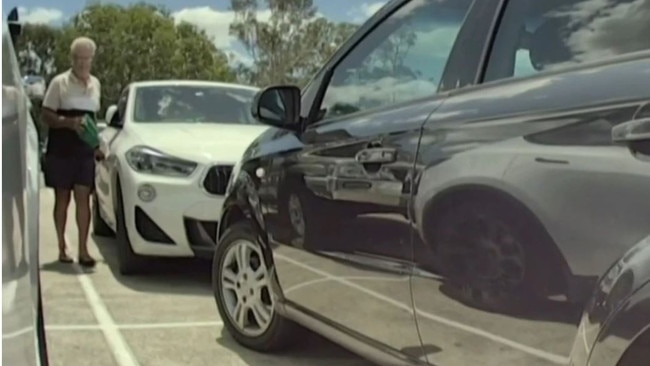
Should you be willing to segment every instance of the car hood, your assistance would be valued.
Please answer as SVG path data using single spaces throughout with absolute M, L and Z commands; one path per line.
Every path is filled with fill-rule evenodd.
M 201 163 L 230 162 L 235 162 L 239 161 L 244 151 L 269 126 L 261 125 L 250 125 L 219 123 L 131 123 L 129 129 L 142 144 L 171 155 Z

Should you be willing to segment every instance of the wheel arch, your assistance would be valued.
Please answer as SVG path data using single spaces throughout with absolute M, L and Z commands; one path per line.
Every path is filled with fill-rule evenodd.
M 233 204 L 223 208 L 217 231 L 217 239 L 216 243 L 218 244 L 226 229 L 227 228 L 238 222 L 249 219 L 251 216 L 246 214 L 244 209 L 242 209 L 239 205 Z
M 563 271 L 551 271 L 551 284 L 554 290 L 566 291 L 570 281 L 571 272 L 567 262 L 550 234 L 533 211 L 513 195 L 501 189 L 481 184 L 468 183 L 447 188 L 439 192 L 422 206 L 422 222 L 417 224 L 422 238 L 425 243 L 431 243 L 434 225 L 426 225 L 422 223 L 434 221 L 452 207 L 462 201 L 487 201 L 502 204 L 515 210 L 527 220 L 542 237 L 543 242 L 547 244 L 545 250 L 552 261 L 561 267 Z
M 215 254 L 221 243 L 221 239 L 230 227 L 241 222 L 247 222 L 252 228 L 258 238 L 264 258 L 271 272 L 272 282 L 271 289 L 280 299 L 284 299 L 284 294 L 276 273 L 271 244 L 257 219 L 249 207 L 245 190 L 233 192 L 226 200 L 222 209 L 221 216 L 217 230 L 217 237 L 215 245 Z
M 269 262 L 267 263 L 273 263 L 273 261 L 268 239 L 265 235 L 264 223 L 259 221 L 264 219 L 261 211 L 261 207 L 256 207 L 250 202 L 255 202 L 259 205 L 259 197 L 256 195 L 255 188 L 250 181 L 240 177 L 234 184 L 233 188 L 226 198 L 222 207 L 220 218 L 217 230 L 216 245 L 218 246 L 227 229 L 236 223 L 243 221 L 248 221 L 252 226 L 260 240 L 265 257 Z

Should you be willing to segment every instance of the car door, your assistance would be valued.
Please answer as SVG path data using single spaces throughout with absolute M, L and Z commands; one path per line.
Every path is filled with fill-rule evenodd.
M 489 16 L 495 1 L 393 1 L 375 16 L 374 20 L 359 30 L 303 91 L 302 110 L 307 126 L 299 133 L 279 131 L 272 141 L 284 148 L 278 153 L 267 153 L 277 147 L 267 143 L 257 146 L 268 159 L 256 173 L 261 182 L 260 197 L 271 242 L 279 244 L 274 250 L 275 268 L 286 299 L 293 305 L 409 355 L 414 359 L 420 359 L 420 343 L 413 318 L 409 280 L 412 260 L 411 225 L 408 209 L 413 177 L 412 173 L 422 125 L 430 114 L 442 104 L 443 97 L 437 95 L 448 58 L 464 25 L 489 28 L 491 21 L 465 22 L 466 17 Z M 483 36 L 487 35 L 486 29 L 475 32 Z M 463 67 L 458 66 L 456 72 L 461 75 Z
M 500 25 L 483 68 L 478 69 L 476 78 L 484 84 L 453 92 L 432 115 L 424 127 L 416 165 L 413 212 L 418 235 L 413 238 L 417 264 L 412 281 L 415 312 L 423 344 L 436 351 L 427 353 L 429 362 L 439 365 L 473 364 L 490 365 L 566 365 L 583 304 L 593 287 L 591 280 L 605 272 L 610 263 L 647 235 L 650 212 L 650 170 L 643 156 L 612 139 L 612 129 L 622 131 L 621 143 L 642 136 L 643 122 L 648 115 L 650 44 L 642 31 L 650 22 L 649 1 L 612 1 L 604 8 L 595 0 L 528 1 L 512 0 L 504 3 Z
M 105 154 L 105 159 L 97 164 L 96 193 L 102 216 L 108 225 L 114 230 L 116 230 L 116 222 L 114 202 L 115 202 L 114 189 L 117 165 L 117 158 L 112 148 L 120 136 L 121 131 L 121 126 L 124 121 L 127 104 L 130 93 L 130 86 L 127 86 L 122 92 L 118 101 L 117 110 L 113 116 L 113 121 L 106 121 L 107 126 L 100 134 L 100 149 Z M 116 121 L 118 123 L 111 123 Z
M 21 33 L 21 26 L 18 20 L 18 8 L 13 8 L 2 24 L 2 304 L 2 324 L 3 342 L 2 364 L 36 365 L 47 364 L 46 345 L 43 332 L 38 255 L 38 208 L 40 200 L 38 158 L 39 153 L 37 131 L 34 122 L 30 116 L 29 100 L 21 81 L 19 66 L 14 45 Z

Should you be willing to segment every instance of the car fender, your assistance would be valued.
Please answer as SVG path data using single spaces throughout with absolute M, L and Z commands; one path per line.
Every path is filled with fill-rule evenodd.
M 587 364 L 591 366 L 607 366 L 617 364 L 621 359 L 628 348 L 642 335 L 646 332 L 650 332 L 650 279 L 629 297 L 615 312 L 610 315 L 601 329 L 589 355 L 589 360 Z
M 258 236 L 260 243 L 264 247 L 265 255 L 271 260 L 268 237 L 265 233 L 265 227 L 260 200 L 253 178 L 244 170 L 240 170 L 230 183 L 229 193 L 224 202 L 222 209 L 217 231 L 217 245 L 219 245 L 222 237 L 228 228 L 233 224 L 243 219 L 247 220 L 253 227 Z
M 485 157 L 485 154 L 478 154 L 471 151 L 466 153 L 457 154 L 434 165 L 430 165 L 419 174 L 418 185 L 413 201 L 413 215 L 420 234 L 423 226 L 424 215 L 432 203 L 445 194 L 462 187 L 477 186 L 488 188 L 510 193 L 511 189 L 502 178 L 511 162 L 517 155 L 501 154 Z M 477 149 L 476 152 L 482 149 Z

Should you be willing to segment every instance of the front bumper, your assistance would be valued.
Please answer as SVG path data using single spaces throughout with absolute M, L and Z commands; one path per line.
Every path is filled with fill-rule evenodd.
M 123 195 L 126 226 L 133 251 L 137 254 L 147 256 L 182 257 L 204 256 L 212 253 L 219 219 L 224 199 L 224 195 L 209 194 L 202 185 L 207 168 L 202 172 L 196 172 L 189 178 L 175 178 L 138 173 L 131 170 L 120 176 Z M 143 200 L 138 192 L 144 189 L 154 192 L 153 199 Z

